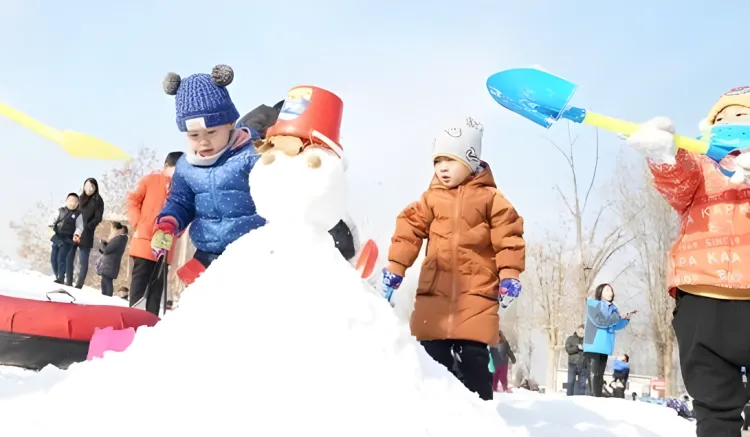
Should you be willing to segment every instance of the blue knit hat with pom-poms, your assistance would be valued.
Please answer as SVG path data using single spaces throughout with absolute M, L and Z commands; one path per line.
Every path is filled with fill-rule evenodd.
M 233 80 L 234 74 L 232 68 L 226 65 L 218 65 L 213 68 L 212 74 L 195 74 L 183 79 L 175 73 L 168 73 L 163 83 L 164 90 L 167 94 L 175 96 L 176 120 L 179 130 L 183 132 L 188 132 L 188 123 L 197 127 L 209 128 L 233 123 L 239 118 L 239 114 L 226 88 Z

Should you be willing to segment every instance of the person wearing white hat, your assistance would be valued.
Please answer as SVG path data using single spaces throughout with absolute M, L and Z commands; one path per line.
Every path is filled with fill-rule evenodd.
M 414 310 L 411 317 L 411 331 L 432 358 L 453 372 L 469 390 L 478 394 L 481 399 L 493 399 L 492 376 L 489 370 L 489 345 L 498 344 L 499 304 L 504 296 L 517 297 L 522 289 L 518 277 L 525 267 L 525 243 L 523 239 L 523 220 L 512 205 L 498 190 L 488 164 L 481 160 L 483 126 L 469 116 L 459 123 L 438 133 L 433 143 L 434 176 L 429 188 L 418 201 L 408 206 L 398 217 L 388 256 L 389 264 L 383 271 L 381 288 L 387 300 L 393 305 L 393 293 L 400 285 L 406 271 L 416 260 L 424 240 L 429 240 L 421 271 Z

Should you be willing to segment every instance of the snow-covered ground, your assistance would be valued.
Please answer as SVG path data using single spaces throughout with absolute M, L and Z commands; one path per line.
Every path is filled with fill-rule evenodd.
M 256 200 L 260 214 L 278 219 L 238 240 L 182 295 L 180 309 L 167 314 L 157 326 L 138 330 L 134 343 L 124 353 L 107 353 L 103 359 L 73 365 L 66 371 L 48 368 L 37 374 L 11 369 L 0 371 L 0 430 L 11 436 L 177 436 L 200 435 L 241 436 L 307 436 L 311 435 L 372 437 L 469 436 L 600 437 L 620 436 L 682 437 L 694 434 L 694 426 L 668 409 L 644 403 L 618 400 L 548 396 L 525 392 L 501 395 L 494 402 L 482 402 L 429 356 L 409 333 L 409 327 L 339 254 L 325 228 L 302 221 L 316 204 L 294 203 L 301 209 L 274 215 L 273 203 L 290 199 L 259 195 Z M 314 191 L 307 169 L 286 170 L 279 159 L 276 176 L 259 172 L 252 190 L 290 182 Z
M 47 295 L 47 292 L 58 290 L 65 290 L 74 297 L 76 303 L 98 305 L 127 306 L 128 302 L 121 298 L 104 296 L 100 290 L 88 287 L 78 289 L 58 284 L 53 282 L 54 278 L 43 274 L 25 269 L 7 258 L 0 258 L 0 294 L 8 296 L 39 300 L 47 300 L 48 295 L 51 300 L 63 302 L 72 302 L 71 298 L 63 294 L 53 293 Z

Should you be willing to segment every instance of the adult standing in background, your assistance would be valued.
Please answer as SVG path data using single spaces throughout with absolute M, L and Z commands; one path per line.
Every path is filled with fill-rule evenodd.
M 75 285 L 76 288 L 82 288 L 88 272 L 90 252 L 94 244 L 94 237 L 96 228 L 101 222 L 103 218 L 104 207 L 104 203 L 99 191 L 98 182 L 93 178 L 88 178 L 84 183 L 82 192 L 79 196 L 79 208 L 84 224 L 84 229 L 76 245 L 70 252 L 67 258 L 66 269 L 66 285 L 72 286 L 75 267 L 75 262 L 76 254 L 78 254 L 78 273 Z
M 586 300 L 586 320 L 584 334 L 584 356 L 587 361 L 587 369 L 588 377 L 593 396 L 602 398 L 602 391 L 604 383 L 604 374 L 608 359 L 614 350 L 616 332 L 626 327 L 635 311 L 621 315 L 618 308 L 614 303 L 615 294 L 611 285 L 605 283 L 597 286 L 594 297 Z
M 565 340 L 565 350 L 568 355 L 568 363 L 567 396 L 580 395 L 584 395 L 586 387 L 586 364 L 584 358 L 583 346 L 584 336 L 584 324 L 578 326 L 575 332 Z
M 129 222 L 135 228 L 131 241 L 129 253 L 134 262 L 129 293 L 129 302 L 131 307 L 135 304 L 150 290 L 146 303 L 146 310 L 158 316 L 161 303 L 161 295 L 163 288 L 163 278 L 151 283 L 151 279 L 157 266 L 157 260 L 151 248 L 151 240 L 155 232 L 156 217 L 164 206 L 170 189 L 175 167 L 184 152 L 171 152 L 166 156 L 163 167 L 144 176 L 140 179 L 134 191 L 127 193 L 127 210 Z M 174 250 L 169 250 L 166 262 L 171 263 Z M 172 245 L 174 249 L 175 240 Z

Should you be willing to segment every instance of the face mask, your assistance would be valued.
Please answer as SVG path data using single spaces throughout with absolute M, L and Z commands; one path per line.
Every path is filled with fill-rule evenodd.
M 718 163 L 732 152 L 750 148 L 750 125 L 744 124 L 725 124 L 723 125 L 716 125 L 712 127 L 708 135 L 709 139 L 709 148 L 706 155 L 713 160 Z M 735 173 L 719 165 L 720 171 L 726 176 L 730 177 Z

